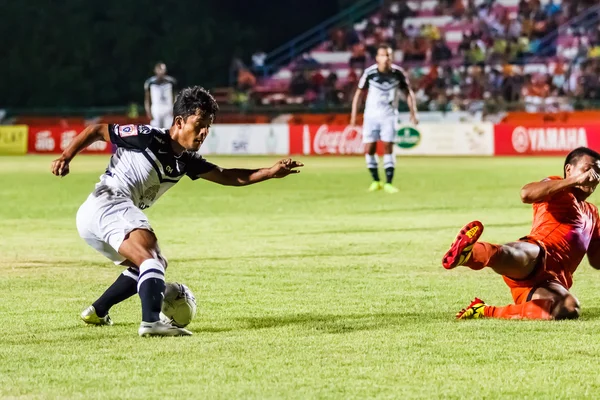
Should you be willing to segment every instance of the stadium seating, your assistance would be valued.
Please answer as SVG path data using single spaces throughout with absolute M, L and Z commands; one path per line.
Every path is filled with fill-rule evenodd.
M 260 79 L 254 88 L 250 89 L 251 97 L 257 104 L 348 104 L 363 69 L 373 63 L 374 50 L 379 43 L 389 43 L 394 49 L 394 60 L 407 70 L 421 105 L 432 110 L 481 108 L 484 100 L 497 104 L 516 103 L 528 111 L 570 109 L 564 95 L 595 99 L 600 94 L 598 78 L 590 85 L 591 78 L 597 71 L 596 57 L 600 56 L 600 34 L 599 30 L 600 6 L 595 0 L 444 0 L 384 1 L 384 6 L 370 16 L 350 27 L 332 29 L 329 38 L 270 75 Z M 584 81 L 592 89 L 585 89 Z

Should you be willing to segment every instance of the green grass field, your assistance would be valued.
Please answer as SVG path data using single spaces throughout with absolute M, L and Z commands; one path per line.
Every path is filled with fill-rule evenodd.
M 402 192 L 397 195 L 365 192 L 370 182 L 362 158 L 300 158 L 307 165 L 299 175 L 246 188 L 225 188 L 206 182 L 184 180 L 147 212 L 170 264 L 166 280 L 185 283 L 195 292 L 200 312 L 190 327 L 194 337 L 141 339 L 136 335 L 141 314 L 137 296 L 112 308 L 113 327 L 85 327 L 78 316 L 122 271 L 88 247 L 77 235 L 74 215 L 103 171 L 108 158 L 99 156 L 81 157 L 72 163 L 72 174 L 62 180 L 49 174 L 50 157 L 0 157 L 0 321 L 0 396 L 4 398 L 96 398 L 100 399 L 224 398 L 594 398 L 600 390 L 600 274 L 584 262 L 576 274 L 573 292 L 582 303 L 582 318 L 577 321 L 546 322 L 482 320 L 454 321 L 454 314 L 478 295 L 491 304 L 504 305 L 512 300 L 501 278 L 490 271 L 443 270 L 439 260 L 463 223 L 480 218 L 486 225 L 485 240 L 499 242 L 514 240 L 530 231 L 531 208 L 519 202 L 519 188 L 526 182 L 561 173 L 562 159 L 399 158 L 396 181 Z M 222 166 L 269 166 L 274 158 L 214 158 Z

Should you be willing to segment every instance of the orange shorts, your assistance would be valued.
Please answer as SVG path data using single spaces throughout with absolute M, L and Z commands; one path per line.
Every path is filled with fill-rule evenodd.
M 526 236 L 518 240 L 538 245 L 540 248 L 540 253 L 536 265 L 530 275 L 523 279 L 514 279 L 504 276 L 503 279 L 510 289 L 515 304 L 519 304 L 530 301 L 536 289 L 545 286 L 550 282 L 557 283 L 564 287 L 555 274 L 547 268 L 547 251 L 543 242 Z

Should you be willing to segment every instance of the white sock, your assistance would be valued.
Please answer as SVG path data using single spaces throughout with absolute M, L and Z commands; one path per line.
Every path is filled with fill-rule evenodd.
M 384 154 L 383 159 L 383 161 L 384 169 L 393 168 L 395 168 L 396 160 L 396 158 L 394 154 Z
M 367 167 L 369 169 L 377 169 L 378 167 L 378 157 L 376 154 L 374 155 L 365 154 L 365 158 Z

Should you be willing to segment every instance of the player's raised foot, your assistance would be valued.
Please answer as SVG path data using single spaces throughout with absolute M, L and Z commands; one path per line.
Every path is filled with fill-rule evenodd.
M 456 319 L 475 319 L 484 317 L 484 311 L 485 305 L 484 301 L 476 297 L 467 308 L 463 309 L 456 314 Z
M 108 314 L 103 317 L 98 316 L 94 306 L 90 306 L 84 310 L 80 315 L 81 319 L 87 324 L 100 326 L 105 325 L 109 326 L 114 324 Z
M 394 194 L 399 192 L 399 189 L 398 189 L 391 184 L 390 183 L 386 183 L 383 187 L 384 191 L 389 194 Z
M 452 244 L 450 248 L 443 257 L 442 262 L 443 267 L 447 269 L 451 269 L 463 264 L 469 260 L 472 254 L 473 245 L 478 241 L 482 234 L 484 228 L 482 223 L 478 221 L 473 221 L 463 227 Z
M 383 185 L 378 181 L 373 181 L 370 186 L 368 190 L 370 192 L 378 191 L 382 189 L 383 187 Z
M 142 322 L 138 331 L 140 337 L 165 336 L 191 336 L 192 332 L 186 329 L 177 327 L 168 323 L 162 321 L 150 322 L 152 323 Z

